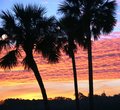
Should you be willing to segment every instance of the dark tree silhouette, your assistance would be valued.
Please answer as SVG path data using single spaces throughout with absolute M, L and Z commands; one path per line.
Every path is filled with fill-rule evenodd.
M 23 53 L 23 50 L 25 54 L 25 58 L 23 58 L 22 64 L 24 65 L 25 69 L 31 69 L 34 73 L 36 79 L 38 83 L 41 90 L 41 91 L 45 105 L 45 109 L 48 110 L 49 110 L 47 94 L 40 74 L 36 63 L 34 59 L 34 57 L 33 53 L 36 52 L 40 54 L 42 54 L 43 57 L 48 60 L 49 63 L 54 63 L 58 62 L 59 56 L 60 55 L 58 50 L 56 48 L 56 25 L 56 21 L 54 17 L 51 17 L 49 18 L 45 16 L 46 10 L 42 6 L 32 5 L 23 6 L 22 4 L 17 4 L 13 6 L 13 10 L 12 12 L 8 11 L 2 11 L 0 17 L 2 20 L 2 26 L 0 29 L 0 39 L 1 37 L 0 44 L 0 51 L 7 49 L 8 53 L 0 59 L 0 67 L 4 69 L 10 69 L 16 66 L 17 66 L 19 57 L 22 57 L 21 52 Z
M 88 97 L 83 94 L 84 93 L 79 92 L 78 94 L 79 100 L 86 99 Z
M 3 102 L 5 103 L 0 104 L 0 110 L 43 110 L 43 101 L 41 100 L 31 100 L 15 99 L 7 99 Z M 113 96 L 108 96 L 94 95 L 95 105 L 95 110 L 120 110 L 120 94 L 117 94 Z M 49 102 L 51 106 L 52 110 L 75 110 L 75 109 L 74 105 L 75 101 L 71 99 L 63 97 L 59 97 L 51 100 L 49 100 Z M 81 108 L 81 110 L 89 110 L 88 107 L 88 97 L 85 98 L 83 97 L 80 102 Z M 84 96 L 83 93 L 82 95 Z
M 65 16 L 71 16 L 77 19 L 77 20 L 81 20 L 81 23 L 78 23 L 78 24 L 76 28 L 80 27 L 79 28 L 79 30 L 82 30 L 77 32 L 79 33 L 82 32 L 83 34 L 84 32 L 83 37 L 86 37 L 87 42 L 88 58 L 89 77 L 89 105 L 90 103 L 89 109 L 92 110 L 93 110 L 93 74 L 92 57 L 92 44 L 91 39 L 97 40 L 101 34 L 107 34 L 111 32 L 116 23 L 115 14 L 115 10 L 116 4 L 115 0 L 65 0 L 60 4 L 59 11 Z M 81 37 L 81 35 L 78 36 Z
M 77 50 L 77 42 L 80 44 L 78 45 L 85 46 L 85 39 L 82 39 L 82 38 L 78 40 L 79 36 L 78 38 L 78 28 L 76 28 L 79 22 L 80 24 L 80 21 L 75 18 L 71 16 L 63 16 L 60 20 L 59 22 L 61 27 L 61 31 L 62 29 L 64 33 L 62 34 L 65 35 L 66 35 L 67 41 L 62 44 L 63 48 L 63 50 L 68 56 L 69 54 L 69 56 L 72 60 L 73 74 L 74 80 L 75 96 L 76 104 L 76 108 L 79 109 L 79 105 L 78 90 L 77 75 L 76 67 L 75 56 L 74 54 Z M 60 9 L 57 11 L 61 12 Z

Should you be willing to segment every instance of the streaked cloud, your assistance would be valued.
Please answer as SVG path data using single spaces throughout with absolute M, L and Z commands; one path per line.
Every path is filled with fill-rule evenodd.
M 119 90 L 120 83 L 120 79 L 119 81 L 120 75 L 120 47 L 119 49 L 120 43 L 120 38 L 118 37 L 120 34 L 119 32 L 115 32 L 111 34 L 110 33 L 109 39 L 102 39 L 93 43 L 93 56 L 94 76 L 95 94 L 100 94 L 105 91 L 108 95 L 111 95 L 119 93 L 120 89 Z M 45 84 L 49 98 L 59 96 L 64 96 L 74 98 L 73 75 L 71 60 L 68 56 L 63 55 L 63 56 L 58 64 L 47 64 L 47 61 L 46 61 L 36 54 L 35 53 L 36 62 L 37 60 L 39 70 Z M 17 67 L 10 71 L 4 71 L 0 69 L 0 97 L 1 99 L 10 98 L 24 98 L 28 99 L 36 98 L 34 99 L 42 98 L 41 91 L 40 93 L 39 87 L 32 71 L 25 71 L 21 64 Z M 78 77 L 79 85 L 79 91 L 84 93 L 86 96 L 88 93 L 88 81 L 87 51 L 82 51 L 79 47 L 79 50 L 75 56 L 76 56 L 76 61 Z M 114 86 L 114 90 L 112 89 Z

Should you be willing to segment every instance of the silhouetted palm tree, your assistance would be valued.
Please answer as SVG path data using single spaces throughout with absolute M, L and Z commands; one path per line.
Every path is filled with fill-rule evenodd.
M 89 96 L 90 110 L 93 110 L 93 74 L 92 57 L 92 44 L 91 39 L 95 39 L 95 40 L 99 38 L 99 35 L 103 34 L 107 34 L 111 32 L 112 31 L 114 26 L 115 26 L 116 21 L 115 16 L 115 9 L 116 5 L 115 0 L 66 0 L 62 3 L 61 4 L 59 10 L 65 16 L 70 16 L 74 17 L 78 20 L 81 20 L 81 22 L 82 23 L 78 24 L 77 28 L 79 27 L 84 36 L 82 37 L 86 37 L 87 41 L 88 55 L 88 59 L 89 77 Z
M 75 60 L 75 56 L 74 54 L 77 50 L 77 43 L 82 46 L 86 45 L 85 44 L 85 40 L 82 36 L 81 39 L 78 37 L 78 33 L 79 29 L 78 31 L 79 28 L 75 28 L 77 27 L 77 25 L 81 22 L 75 18 L 71 16 L 63 16 L 60 20 L 60 25 L 62 29 L 64 32 L 63 34 L 67 36 L 67 42 L 63 43 L 62 46 L 63 44 L 63 49 L 66 54 L 69 55 L 69 56 L 72 60 L 73 71 L 74 81 L 75 94 L 76 106 L 77 110 L 79 110 L 79 105 L 78 90 L 77 76 L 76 65 Z
M 44 7 L 33 5 L 28 5 L 25 7 L 21 4 L 17 4 L 13 6 L 13 10 L 12 12 L 6 11 L 2 11 L 0 17 L 2 20 L 2 26 L 0 29 L 1 40 L 0 41 L 0 50 L 7 49 L 8 53 L 3 57 L 0 60 L 0 67 L 6 69 L 10 69 L 16 66 L 17 66 L 19 57 L 21 57 L 21 51 L 23 54 L 23 50 L 25 54 L 25 57 L 22 62 L 26 69 L 30 69 L 33 71 L 40 88 L 42 93 L 43 99 L 45 103 L 45 109 L 48 110 L 49 110 L 48 101 L 46 91 L 40 74 L 36 63 L 34 59 L 33 51 L 34 52 L 38 52 L 36 53 L 42 54 L 43 57 L 47 59 L 49 63 L 53 63 L 58 62 L 59 56 L 59 52 L 56 48 L 56 43 L 55 45 L 56 39 L 56 21 L 54 17 L 50 17 L 50 18 L 45 17 L 45 13 L 46 11 Z

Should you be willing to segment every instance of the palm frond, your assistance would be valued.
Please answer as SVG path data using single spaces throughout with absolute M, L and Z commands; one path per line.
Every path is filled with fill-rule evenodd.
M 49 63 L 58 63 L 60 58 L 60 52 L 56 51 L 58 50 L 54 50 L 49 53 L 51 54 L 49 54 L 47 59 Z
M 105 3 L 103 2 L 96 10 L 95 8 L 94 14 L 95 16 L 93 17 L 92 26 L 92 32 L 94 36 L 95 40 L 96 39 L 98 35 L 99 38 L 99 35 L 103 33 L 103 34 L 107 34 L 111 32 L 113 29 L 116 23 L 115 13 L 115 9 L 116 5 L 115 1 L 108 1 L 110 0 L 106 1 Z
M 84 34 L 85 31 L 83 30 L 85 30 L 83 25 L 82 27 L 82 22 L 84 21 L 80 20 L 79 20 L 73 17 L 71 17 L 65 16 L 67 17 L 63 17 L 60 19 L 60 23 L 62 28 L 65 32 L 67 35 L 69 39 L 73 39 L 73 43 L 75 41 L 77 43 L 82 47 L 82 45 L 85 49 L 86 47 L 86 45 L 87 41 Z
M 50 39 L 45 37 L 43 38 L 39 41 L 38 42 L 36 46 L 35 51 L 39 53 L 42 53 L 43 57 L 46 57 L 44 58 L 48 57 L 49 54 L 52 49 L 51 47 L 53 46 L 53 41 Z
M 34 17 L 36 18 L 40 18 L 42 15 L 43 17 L 46 12 L 46 8 L 41 6 L 42 5 L 39 6 L 35 4 L 33 5 L 28 4 L 24 9 L 26 13 L 32 13 L 34 14 L 32 15 L 31 16 L 33 16 L 34 19 Z M 34 16 L 33 15 L 35 15 L 37 16 Z
M 26 56 L 23 60 L 22 63 L 24 67 L 24 69 L 25 69 L 29 70 L 30 68 L 31 61 L 30 63 L 31 59 L 30 60 L 29 56 Z
M 2 28 L 0 28 L 0 52 L 3 48 L 4 49 L 10 48 L 10 43 L 7 37 L 8 37 L 7 34 L 6 30 Z
M 13 50 L 9 52 L 8 52 L 5 56 L 0 59 L 0 67 L 4 69 L 10 69 L 16 66 L 17 66 L 18 62 L 17 58 L 18 60 L 17 56 L 18 58 L 19 53 L 18 50 Z
M 42 54 L 43 57 L 49 61 L 47 62 L 52 62 L 50 63 L 54 62 L 52 63 L 57 62 L 58 62 L 60 54 L 59 50 L 58 50 L 56 45 L 55 38 L 51 36 L 47 37 L 49 36 L 43 38 L 39 41 L 38 42 L 36 45 L 35 51 Z
M 76 19 L 72 17 L 66 16 L 68 17 L 64 17 L 60 19 L 60 23 L 63 29 L 64 28 L 66 30 L 70 31 L 70 33 L 73 28 L 74 30 L 74 28 L 77 23 L 77 19 Z
M 4 49 L 9 49 L 10 47 L 11 46 L 9 41 L 7 40 L 0 40 L 0 52 Z
M 28 39 L 32 39 L 30 40 L 34 43 L 35 40 L 36 42 L 36 39 L 40 39 L 38 38 L 44 35 L 44 30 L 48 30 L 47 27 L 48 29 L 48 24 L 46 22 L 47 17 L 45 17 L 46 10 L 45 8 L 41 6 L 27 4 L 29 5 L 25 6 L 21 4 L 16 4 L 15 6 L 14 4 L 13 10 L 14 12 L 19 25 L 19 29 L 17 30 L 23 30 L 21 31 L 22 35 L 20 33 L 19 37 L 21 35 L 23 39 L 22 40 Z
M 39 21 L 39 19 L 40 21 L 46 12 L 46 9 L 44 7 L 35 5 L 28 5 L 25 7 L 21 4 L 16 4 L 15 6 L 14 4 L 13 11 L 14 11 L 16 16 L 18 20 L 22 27 L 23 25 L 25 29 L 29 28 L 28 29 L 32 28 L 37 25 L 37 24 Z
M 70 41 L 68 44 L 64 45 L 63 49 L 62 47 L 63 52 L 65 52 L 65 54 L 69 56 L 71 59 L 72 55 L 71 52 L 73 51 L 75 54 L 77 51 L 77 44 L 76 46 L 75 42 L 70 44 Z
M 77 7 L 73 5 L 74 4 L 69 1 L 65 1 L 59 5 L 58 13 L 60 13 L 64 15 L 65 16 L 73 16 L 77 14 L 77 16 L 80 12 L 78 7 L 77 9 Z
M 48 26 L 52 26 L 57 23 L 57 21 L 55 17 L 53 16 L 52 16 L 48 18 L 47 17 L 46 22 Z
M 2 28 L 0 28 L 0 39 L 4 33 L 5 35 L 6 33 L 6 31 Z
M 58 13 L 65 14 L 69 14 L 68 10 L 71 10 L 71 8 L 68 2 L 65 1 L 63 2 L 59 5 L 58 12 Z
M 116 23 L 115 10 L 116 12 L 116 3 L 114 0 L 112 1 L 107 2 L 101 7 L 103 10 L 104 18 L 105 20 L 106 18 L 106 22 L 104 19 L 103 23 L 103 33 L 107 34 L 111 32 L 113 29 Z
M 13 14 L 13 13 L 8 12 L 10 11 L 5 12 L 3 11 L 0 17 L 1 17 L 3 22 L 2 27 L 3 25 L 2 29 L 4 30 L 4 34 L 6 34 L 8 38 L 7 37 L 7 42 L 5 43 L 10 42 L 8 43 L 13 42 L 15 42 L 15 39 L 14 38 L 19 35 L 20 37 L 22 33 L 23 32 L 19 30 L 21 30 L 19 26 L 16 24 L 16 20 L 14 19 L 16 19 Z
M 13 14 L 8 11 L 4 12 L 6 11 L 2 11 L 2 15 L 1 13 L 0 17 L 2 20 L 2 24 L 4 28 L 4 30 L 5 28 L 7 32 L 8 31 L 10 33 L 14 30 L 16 25 L 15 20 Z

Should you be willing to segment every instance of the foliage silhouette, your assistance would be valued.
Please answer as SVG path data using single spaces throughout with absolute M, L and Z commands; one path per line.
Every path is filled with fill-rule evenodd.
M 81 37 L 82 33 L 84 38 L 85 36 L 87 41 L 88 61 L 89 77 L 89 104 L 90 110 L 93 110 L 93 74 L 92 57 L 92 39 L 97 40 L 101 34 L 107 34 L 111 32 L 116 23 L 115 14 L 116 14 L 115 12 L 116 4 L 115 0 L 80 0 L 64 0 L 60 5 L 59 10 L 63 15 L 64 16 L 71 16 L 78 20 L 81 20 L 81 23 L 77 23 L 79 24 L 75 27 L 78 28 L 80 28 L 79 29 L 78 33 L 81 34 L 77 37 Z
M 86 45 L 86 39 L 82 37 L 80 38 L 77 36 L 81 34 L 78 34 L 79 28 L 77 28 L 77 26 L 81 21 L 72 16 L 69 16 L 65 15 L 67 16 L 63 16 L 60 18 L 60 22 L 59 20 L 62 30 L 63 28 L 64 33 L 67 37 L 67 43 L 64 43 L 63 46 L 63 50 L 68 56 L 69 54 L 69 56 L 72 60 L 73 74 L 74 80 L 75 96 L 76 102 L 76 106 L 77 110 L 79 110 L 79 106 L 78 93 L 78 89 L 77 76 L 76 65 L 75 58 L 75 54 L 73 53 L 77 52 L 77 42 L 81 47 L 82 45 L 85 49 Z M 61 12 L 60 8 L 58 11 Z
M 43 104 L 44 104 L 43 100 L 30 100 L 14 99 L 9 99 L 5 100 L 3 104 L 0 105 L 0 110 L 43 110 L 44 108 Z M 99 95 L 94 95 L 95 105 L 95 110 L 119 110 L 120 108 L 120 94 L 112 96 L 102 96 L 102 93 L 99 97 Z M 56 100 L 56 98 L 52 100 L 49 100 L 49 103 L 52 109 L 53 110 L 73 110 L 75 109 L 74 105 L 75 101 L 73 100 L 66 100 L 69 98 L 62 97 L 62 100 Z M 85 96 L 87 98 L 80 99 L 80 102 L 79 103 L 81 107 L 81 110 L 89 110 L 89 106 L 88 108 L 89 103 L 87 102 L 89 102 L 89 98 Z
M 40 74 L 36 63 L 34 59 L 34 54 L 32 53 L 36 52 L 40 54 L 42 54 L 43 57 L 48 60 L 49 63 L 54 63 L 58 62 L 60 54 L 59 50 L 56 47 L 56 34 L 57 36 L 56 22 L 57 22 L 55 18 L 53 17 L 49 17 L 49 18 L 45 16 L 46 10 L 44 7 L 35 5 L 30 5 L 24 6 L 21 4 L 15 4 L 13 7 L 12 12 L 8 11 L 2 11 L 0 17 L 2 20 L 2 26 L 0 29 L 0 38 L 1 36 L 0 45 L 0 51 L 5 50 L 9 51 L 8 52 L 7 54 L 3 56 L 0 60 L 0 67 L 4 69 L 10 69 L 18 65 L 18 60 L 21 56 L 22 58 L 21 51 L 22 53 L 24 52 L 25 53 L 25 57 L 23 59 L 22 64 L 24 65 L 25 69 L 30 69 L 33 71 L 37 81 L 41 90 L 45 105 L 45 109 L 48 110 L 49 110 L 48 101 L 46 91 Z M 3 39 L 3 35 L 8 37 Z

